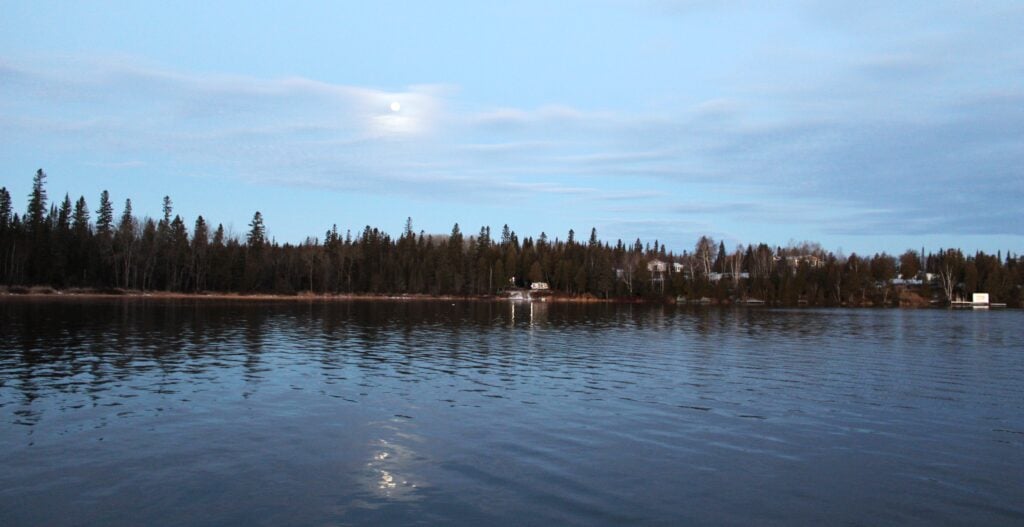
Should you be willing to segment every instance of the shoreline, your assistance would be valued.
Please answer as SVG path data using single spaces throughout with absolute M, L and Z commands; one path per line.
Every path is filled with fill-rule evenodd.
M 116 291 L 79 290 L 59 290 L 34 287 L 24 291 L 0 291 L 0 299 L 15 298 L 38 299 L 114 299 L 195 300 L 252 301 L 299 302 L 339 302 L 362 301 L 399 302 L 426 301 L 431 302 L 483 302 L 514 301 L 506 297 L 493 295 L 440 295 L 418 294 L 375 294 L 353 293 L 325 294 L 304 292 L 292 295 L 265 293 L 255 293 L 251 294 L 211 292 L 192 293 L 157 291 L 120 290 Z M 603 299 L 581 296 L 547 296 L 542 300 L 534 300 L 552 303 L 615 303 L 619 304 L 658 303 L 639 299 Z
M 247 302 L 318 302 L 322 303 L 365 302 L 519 302 L 523 301 L 495 295 L 441 295 L 419 294 L 377 294 L 355 293 L 323 294 L 305 292 L 294 294 L 255 293 L 251 294 L 214 292 L 189 293 L 160 291 L 71 289 L 67 290 L 58 290 L 45 286 L 3 288 L 0 292 L 0 301 L 17 298 L 39 300 L 78 299 L 111 300 L 115 299 L 134 300 L 181 300 Z M 691 307 L 732 307 L 777 309 L 782 308 L 853 309 L 948 309 L 952 306 L 917 301 L 884 306 L 874 305 L 794 305 L 750 304 L 742 302 L 679 302 L 670 298 L 659 300 L 639 298 L 597 298 L 589 295 L 577 296 L 551 294 L 532 300 L 534 302 L 574 304 L 621 304 L 671 305 Z M 998 309 L 1013 309 L 1005 306 Z

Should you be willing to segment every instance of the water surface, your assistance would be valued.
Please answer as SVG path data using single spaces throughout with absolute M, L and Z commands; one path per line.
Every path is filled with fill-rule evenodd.
M 1024 524 L 1024 318 L 1020 311 L 692 309 L 644 306 L 424 302 L 276 303 L 141 300 L 42 300 L 4 298 L 0 309 L 0 525 L 332 525 L 385 524 L 584 525 L 658 524 Z

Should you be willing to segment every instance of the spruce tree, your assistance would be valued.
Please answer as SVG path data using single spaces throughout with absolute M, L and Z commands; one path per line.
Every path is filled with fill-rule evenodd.
M 72 216 L 72 231 L 76 233 L 76 235 L 81 236 L 88 232 L 89 228 L 89 212 L 84 197 L 80 197 L 76 202 Z
M 247 291 L 256 291 L 260 289 L 263 283 L 264 267 L 263 249 L 266 241 L 265 229 L 262 215 L 258 210 L 249 225 L 250 230 L 247 236 L 248 251 L 244 255 L 243 286 Z
M 206 278 L 208 274 L 208 259 L 209 229 L 203 217 L 200 214 L 197 218 L 195 223 L 191 242 L 192 270 L 192 277 L 193 289 L 197 291 L 206 289 Z
M 57 223 L 59 228 L 63 231 L 70 231 L 72 209 L 72 205 L 68 194 L 66 194 L 58 212 L 58 219 Z
M 163 221 L 165 225 L 169 225 L 171 221 L 172 206 L 172 202 L 169 196 L 164 196 L 163 199 L 162 212 L 163 210 Z
M 37 231 L 43 227 L 43 223 L 46 210 L 46 204 L 47 198 L 45 188 L 45 181 L 46 175 L 40 167 L 33 178 L 33 188 L 29 198 L 30 198 L 26 215 L 24 222 L 30 231 Z
M 135 243 L 135 220 L 132 214 L 132 202 L 127 198 L 114 241 L 115 251 L 117 256 L 115 266 L 115 275 L 119 275 L 121 286 L 129 289 L 131 283 Z
M 214 234 L 212 242 L 214 246 L 223 247 L 225 243 L 225 233 L 224 229 L 223 224 L 219 224 Z
M 29 242 L 26 253 L 28 254 L 26 271 L 30 282 L 41 283 L 46 283 L 50 281 L 50 271 L 53 266 L 51 259 L 50 220 L 56 221 L 55 214 L 51 214 L 47 218 L 47 197 L 45 189 L 46 174 L 40 168 L 34 176 L 32 190 L 29 196 L 29 201 L 27 211 L 23 219 L 29 238 Z
M 263 219 L 261 212 L 256 211 L 250 224 L 249 223 L 250 230 L 247 236 L 247 242 L 251 249 L 261 249 L 265 243 L 265 229 Z
M 108 191 L 104 190 L 100 196 L 100 205 L 96 225 L 96 234 L 102 237 L 108 237 L 112 235 L 113 229 L 113 210 Z
M 5 186 L 0 189 L 0 231 L 3 231 L 11 225 L 13 209 L 12 209 L 11 196 Z
M 132 212 L 132 206 L 131 199 L 126 199 L 124 208 L 118 227 L 119 234 L 130 234 L 134 233 L 134 227 L 135 221 Z

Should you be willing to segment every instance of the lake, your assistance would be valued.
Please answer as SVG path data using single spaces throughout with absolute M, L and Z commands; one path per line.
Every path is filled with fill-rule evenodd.
M 0 525 L 478 525 L 903 524 L 1024 525 L 1024 313 L 1019 311 L 730 309 L 632 305 L 483 302 L 251 302 L 124 299 L 0 298 Z

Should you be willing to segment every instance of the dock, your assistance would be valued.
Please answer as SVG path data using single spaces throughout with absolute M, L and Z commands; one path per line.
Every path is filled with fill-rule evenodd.
M 973 293 L 970 301 L 962 298 L 958 299 L 953 299 L 950 304 L 953 308 L 987 309 L 992 308 L 1001 308 L 1006 307 L 1006 303 L 996 303 L 990 301 L 990 297 L 988 293 Z

